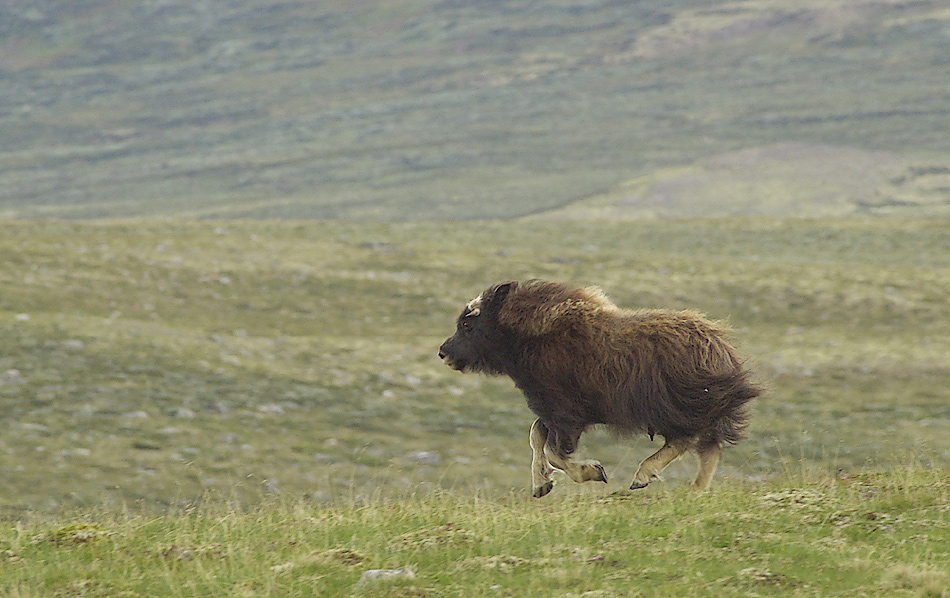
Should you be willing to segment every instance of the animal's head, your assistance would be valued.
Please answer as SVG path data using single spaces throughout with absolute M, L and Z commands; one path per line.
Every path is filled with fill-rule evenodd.
M 617 310 L 616 306 L 607 299 L 598 287 L 580 288 L 555 282 L 533 280 L 522 283 L 506 282 L 489 287 L 464 307 L 458 318 L 456 333 L 441 345 L 439 354 L 446 364 L 459 371 L 472 371 L 503 375 L 516 358 L 519 344 L 524 341 L 562 331 L 567 327 L 581 324 L 587 317 L 599 312 Z
M 510 348 L 506 342 L 507 336 L 499 323 L 499 313 L 509 294 L 519 286 L 518 282 L 510 281 L 489 287 L 465 306 L 457 319 L 456 332 L 440 346 L 439 357 L 451 368 L 464 372 L 480 372 L 490 374 L 503 374 L 507 349 Z

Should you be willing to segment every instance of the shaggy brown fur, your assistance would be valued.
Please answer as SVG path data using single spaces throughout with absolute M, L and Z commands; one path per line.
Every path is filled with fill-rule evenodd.
M 493 285 L 465 306 L 457 321 L 457 332 L 440 347 L 440 357 L 453 369 L 510 376 L 525 396 L 529 407 L 538 417 L 531 430 L 533 495 L 541 497 L 553 488 L 552 469 L 562 470 L 576 481 L 606 481 L 605 469 L 596 461 L 571 459 L 581 435 L 591 425 L 603 424 L 623 433 L 643 432 L 664 437 L 665 446 L 641 463 L 631 488 L 643 488 L 671 462 L 690 449 L 700 456 L 700 470 L 694 485 L 708 488 L 723 445 L 741 441 L 747 421 L 746 404 L 763 391 L 748 379 L 748 374 L 725 339 L 726 327 L 691 311 L 619 309 L 596 287 L 579 288 L 559 283 L 534 280 Z

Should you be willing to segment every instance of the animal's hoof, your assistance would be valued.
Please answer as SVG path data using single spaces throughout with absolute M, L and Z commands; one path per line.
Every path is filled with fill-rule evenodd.
M 599 463 L 594 465 L 594 466 L 598 473 L 598 477 L 594 480 L 601 481 L 607 484 L 607 475 L 603 466 Z
M 648 483 L 643 483 L 635 481 L 631 484 L 630 489 L 632 490 L 636 490 L 644 488 L 648 486 Z
M 540 498 L 550 493 L 554 486 L 554 481 L 550 481 L 545 484 L 541 486 L 534 489 L 532 493 L 532 498 Z

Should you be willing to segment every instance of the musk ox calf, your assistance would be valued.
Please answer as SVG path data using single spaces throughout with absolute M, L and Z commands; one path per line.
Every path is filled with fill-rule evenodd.
M 553 489 L 553 470 L 561 470 L 576 482 L 608 480 L 599 461 L 571 459 L 583 431 L 599 423 L 621 433 L 643 432 L 664 437 L 664 446 L 640 464 L 630 489 L 645 488 L 666 466 L 690 449 L 698 453 L 700 466 L 694 485 L 701 490 L 710 486 L 723 446 L 741 440 L 748 417 L 745 405 L 763 391 L 751 381 L 732 348 L 724 339 L 726 327 L 691 311 L 651 310 L 629 311 L 615 306 L 598 287 L 583 288 L 535 279 L 525 282 L 507 282 L 491 286 L 466 305 L 457 320 L 457 331 L 441 345 L 439 354 L 447 365 L 458 371 L 511 376 L 537 418 L 530 429 L 532 495 L 541 498 Z

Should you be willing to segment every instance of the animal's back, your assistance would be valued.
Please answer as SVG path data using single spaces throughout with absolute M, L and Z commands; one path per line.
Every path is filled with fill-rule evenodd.
M 696 312 L 686 310 L 682 311 L 659 309 L 623 311 L 620 329 L 629 343 L 645 344 L 653 353 L 652 357 L 658 360 L 673 373 L 687 373 L 699 376 L 716 376 L 730 372 L 741 367 L 732 347 L 726 340 L 729 330 L 724 323 L 710 320 Z

